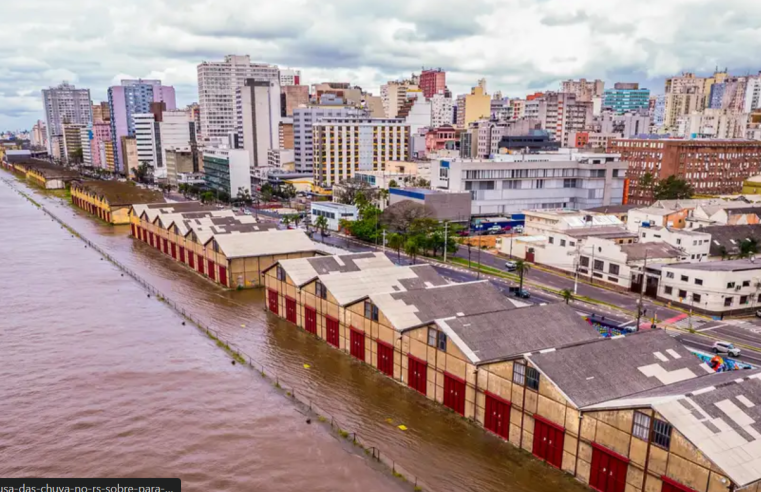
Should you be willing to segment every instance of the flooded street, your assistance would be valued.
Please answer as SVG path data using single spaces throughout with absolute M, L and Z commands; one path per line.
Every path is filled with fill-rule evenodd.
M 0 249 L 9 260 L 0 268 L 3 319 L 0 343 L 0 475 L 164 475 L 180 475 L 187 490 L 359 490 L 370 491 L 403 490 L 388 474 L 379 473 L 349 452 L 321 426 L 307 426 L 295 406 L 249 369 L 231 365 L 229 357 L 197 330 L 187 325 L 165 305 L 148 297 L 141 286 L 66 231 L 0 181 L 0 230 L 8 231 Z M 484 491 L 587 491 L 586 487 L 426 399 L 264 311 L 262 290 L 224 291 L 143 243 L 133 242 L 126 226 L 110 227 L 61 202 L 57 198 L 16 181 L 13 186 L 33 192 L 36 200 L 201 321 L 224 335 L 300 395 L 340 421 L 342 427 L 358 434 L 437 492 Z

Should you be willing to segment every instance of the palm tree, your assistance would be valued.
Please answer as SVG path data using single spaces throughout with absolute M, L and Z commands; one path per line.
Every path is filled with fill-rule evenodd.
M 530 263 L 522 259 L 517 259 L 515 262 L 516 270 L 520 277 L 519 280 L 519 288 L 522 292 L 524 281 L 524 276 L 530 271 L 531 267 Z
M 566 304 L 568 304 L 574 299 L 574 295 L 572 291 L 569 289 L 563 289 L 560 293 L 561 297 L 565 300 Z
M 318 216 L 316 220 L 314 225 L 316 229 L 318 229 L 323 237 L 326 235 L 326 231 L 328 227 L 328 223 L 326 217 L 322 216 Z
M 292 220 L 291 216 L 287 215 L 281 218 L 281 223 L 287 227 L 291 222 Z
M 405 247 L 405 240 L 404 236 L 398 233 L 393 233 L 388 236 L 387 241 L 387 245 L 391 248 L 397 251 L 398 263 L 402 262 L 401 261 L 401 250 L 404 245 Z

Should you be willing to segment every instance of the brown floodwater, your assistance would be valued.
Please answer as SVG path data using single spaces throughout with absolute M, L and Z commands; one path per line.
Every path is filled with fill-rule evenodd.
M 229 357 L 198 331 L 183 325 L 167 306 L 146 296 L 143 287 L 96 254 L 0 181 L 0 231 L 13 231 L 0 246 L 5 258 L 17 258 L 0 267 L 3 328 L 0 332 L 0 475 L 60 474 L 72 465 L 72 475 L 180 475 L 186 483 L 211 486 L 210 490 L 358 490 L 392 490 L 397 483 L 348 452 L 320 426 L 306 426 L 294 405 L 246 369 L 230 366 Z M 436 492 L 584 491 L 588 488 L 426 399 L 264 311 L 262 290 L 224 291 L 145 244 L 131 240 L 127 226 L 107 226 L 49 194 L 15 181 L 13 186 L 35 194 L 35 199 L 96 245 L 142 277 L 188 313 L 218 331 L 304 399 L 354 432 Z

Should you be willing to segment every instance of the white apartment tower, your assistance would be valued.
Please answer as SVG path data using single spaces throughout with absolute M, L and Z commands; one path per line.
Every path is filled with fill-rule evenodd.
M 223 61 L 217 62 L 203 62 L 197 66 L 201 132 L 206 137 L 226 137 L 236 131 L 235 104 L 235 97 L 236 89 L 243 86 L 246 79 L 255 79 L 273 81 L 280 81 L 280 72 L 277 66 L 251 63 L 250 56 L 227 55 Z
M 166 154 L 168 150 L 183 150 L 191 147 L 191 142 L 195 142 L 195 124 L 192 120 L 191 114 L 185 110 L 176 110 L 172 111 L 164 111 L 161 115 L 161 121 L 157 122 L 159 129 L 159 137 L 156 141 L 157 151 L 156 149 L 157 158 L 160 157 L 159 166 L 160 172 L 156 177 L 166 177 L 167 170 L 166 165 Z
M 447 97 L 442 91 L 437 94 L 435 94 L 430 98 L 431 108 L 431 127 L 436 128 L 446 125 L 453 125 L 453 101 L 451 97 Z
M 139 164 L 145 163 L 154 168 L 154 173 L 156 177 L 161 177 L 160 165 L 157 153 L 157 140 L 156 136 L 157 132 L 155 117 L 154 113 L 138 113 L 133 115 L 138 159 Z
M 279 69 L 279 78 L 280 86 L 300 85 L 301 79 L 301 71 L 294 69 Z
M 281 119 L 281 107 L 280 86 L 278 81 L 247 79 L 243 87 L 236 88 L 236 111 L 237 147 L 248 151 L 250 168 L 267 166 L 269 150 L 279 150 L 279 126 Z
M 57 86 L 42 90 L 42 95 L 47 124 L 47 141 L 50 142 L 52 136 L 63 137 L 63 124 L 76 124 L 87 125 L 92 123 L 92 102 L 89 89 L 78 89 L 73 85 L 64 82 Z

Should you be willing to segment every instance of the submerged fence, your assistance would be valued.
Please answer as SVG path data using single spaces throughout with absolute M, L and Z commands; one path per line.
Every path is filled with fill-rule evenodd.
M 367 456 L 389 468 L 394 476 L 407 483 L 416 491 L 432 490 L 418 478 L 385 453 L 375 444 L 341 424 L 339 420 L 321 408 L 300 391 L 297 384 L 284 378 L 269 367 L 249 355 L 233 342 L 226 340 L 222 333 L 206 325 L 135 272 L 117 260 L 102 248 L 85 237 L 33 198 L 17 188 L 8 179 L 2 179 L 21 195 L 38 207 L 67 230 L 139 283 L 151 294 L 168 305 L 177 313 L 201 330 L 238 363 L 244 364 L 259 373 L 260 377 L 267 379 L 273 386 L 302 407 L 309 417 L 327 426 L 342 439 L 361 449 Z

